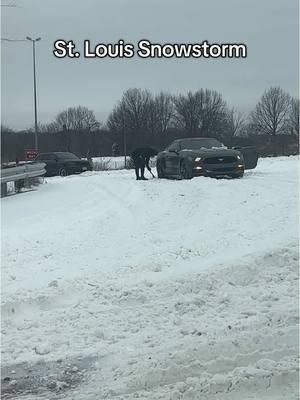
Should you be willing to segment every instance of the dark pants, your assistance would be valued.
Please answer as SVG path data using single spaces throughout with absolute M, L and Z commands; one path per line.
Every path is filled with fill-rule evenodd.
M 145 161 L 139 158 L 134 158 L 133 161 L 135 166 L 135 170 L 136 178 L 137 180 L 142 179 L 144 179 L 145 163 Z

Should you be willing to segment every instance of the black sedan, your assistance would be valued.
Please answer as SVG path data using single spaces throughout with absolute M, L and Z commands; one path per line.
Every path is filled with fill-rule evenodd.
M 251 147 L 235 149 L 230 149 L 226 147 L 220 142 L 213 138 L 188 138 L 176 140 L 163 151 L 158 154 L 157 159 L 157 173 L 159 178 L 169 178 L 190 179 L 196 176 L 225 177 L 238 178 L 243 176 L 245 169 L 251 169 L 256 167 L 258 158 L 255 149 Z
M 47 153 L 41 153 L 36 157 L 35 161 L 42 162 L 46 164 L 45 168 L 46 172 L 45 176 L 53 176 L 57 175 L 64 176 L 71 174 L 81 173 L 92 169 L 90 162 L 86 160 L 82 160 L 72 153 L 68 152 L 51 152 Z

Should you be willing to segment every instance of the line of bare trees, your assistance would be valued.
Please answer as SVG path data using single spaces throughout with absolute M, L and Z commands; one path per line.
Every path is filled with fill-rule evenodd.
M 184 130 L 189 136 L 207 136 L 216 137 L 227 141 L 236 136 L 247 136 L 265 134 L 273 136 L 281 134 L 299 135 L 299 99 L 295 99 L 278 87 L 273 87 L 265 92 L 253 111 L 248 116 L 227 105 L 221 94 L 215 91 L 201 89 L 194 92 L 189 92 L 185 95 L 172 96 L 164 91 L 154 97 L 148 90 L 129 89 L 124 94 L 109 116 L 107 124 L 110 131 L 125 131 L 140 135 L 149 133 L 159 135 L 164 134 L 169 128 Z
M 124 131 L 137 135 L 152 135 L 161 136 L 171 129 L 179 130 L 190 136 L 213 136 L 221 138 L 230 137 L 237 133 L 238 127 L 236 123 L 236 114 L 235 110 L 229 109 L 221 94 L 214 91 L 201 89 L 195 92 L 189 92 L 185 95 L 173 96 L 167 93 L 162 92 L 154 96 L 148 90 L 130 89 L 123 94 L 122 98 L 112 111 L 108 118 L 107 125 L 110 131 Z
M 148 90 L 133 88 L 126 90 L 109 115 L 106 124 L 102 124 L 97 120 L 93 111 L 83 106 L 71 107 L 59 113 L 51 123 L 39 126 L 39 143 L 40 151 L 72 151 L 81 156 L 93 156 L 110 154 L 112 143 L 117 142 L 122 150 L 126 136 L 127 151 L 138 145 L 151 145 L 160 149 L 174 138 L 188 136 L 203 136 L 214 137 L 229 145 L 248 138 L 255 142 L 261 142 L 263 137 L 265 142 L 274 142 L 285 135 L 284 142 L 288 136 L 291 140 L 298 143 L 299 131 L 299 99 L 293 98 L 279 87 L 272 87 L 265 91 L 252 112 L 248 115 L 228 106 L 221 94 L 213 90 L 203 89 L 176 96 L 163 92 L 154 95 Z M 25 148 L 31 148 L 30 140 L 33 135 L 32 131 L 16 132 L 2 125 L 2 158 L 4 159 L 23 156 Z

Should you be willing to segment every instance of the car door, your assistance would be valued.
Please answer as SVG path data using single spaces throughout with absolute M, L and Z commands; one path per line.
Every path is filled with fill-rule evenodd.
M 250 146 L 246 147 L 235 147 L 235 149 L 239 151 L 243 156 L 245 165 L 245 169 L 252 169 L 256 168 L 258 160 L 258 154 L 255 148 L 256 147 Z
M 165 157 L 166 173 L 170 175 L 177 175 L 178 173 L 179 158 L 179 154 L 180 148 L 178 142 L 174 142 L 167 148 Z

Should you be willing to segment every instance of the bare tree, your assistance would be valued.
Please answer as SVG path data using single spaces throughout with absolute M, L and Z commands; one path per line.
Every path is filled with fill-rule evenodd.
M 284 92 L 280 87 L 273 87 L 265 91 L 259 102 L 256 106 L 255 110 L 251 114 L 251 124 L 255 130 L 259 134 L 265 134 L 273 136 L 286 133 L 288 128 L 288 118 L 290 111 L 290 105 L 291 103 L 289 94 Z
M 290 132 L 294 135 L 299 136 L 299 119 L 300 103 L 299 99 L 295 98 L 292 98 L 291 101 L 291 105 L 289 118 L 289 122 Z
M 193 135 L 197 132 L 200 126 L 201 116 L 203 108 L 203 95 L 202 90 L 194 93 L 188 91 L 187 95 L 181 95 L 174 97 L 175 113 L 175 119 L 178 126 L 185 129 L 188 132 Z
M 41 125 L 39 131 L 42 133 L 50 134 L 51 133 L 60 133 L 61 137 L 61 147 L 66 151 L 71 151 L 72 135 L 80 133 L 88 135 L 87 139 L 88 145 L 88 153 L 92 145 L 92 132 L 100 127 L 100 123 L 96 119 L 94 112 L 86 107 L 80 106 L 75 107 L 71 107 L 58 113 L 53 122 L 47 124 Z M 86 140 L 86 138 L 82 140 Z
M 201 123 L 201 135 L 212 136 L 221 138 L 225 137 L 228 130 L 228 107 L 225 101 L 223 100 L 222 95 L 215 91 L 207 90 L 203 91 L 204 102 Z
M 88 107 L 78 106 L 76 107 L 71 107 L 59 113 L 56 117 L 52 127 L 61 130 L 66 129 L 64 130 L 75 132 L 90 131 L 95 128 L 99 127 L 99 122 L 97 121 L 93 111 L 86 108 Z
M 107 120 L 107 128 L 112 131 L 119 132 L 123 131 L 125 127 L 125 119 L 124 112 L 123 108 L 120 103 L 116 105 L 115 105 L 113 109 L 110 113 Z
M 119 103 L 114 108 L 110 114 L 107 121 L 107 125 L 110 131 L 131 133 L 139 135 L 146 134 L 149 130 L 149 123 L 152 111 L 154 114 L 153 99 L 151 94 L 148 90 L 144 90 L 133 88 L 131 88 L 124 93 Z
M 44 124 L 40 123 L 38 125 L 38 132 L 41 134 L 50 134 L 55 133 L 60 131 L 60 129 L 59 125 L 55 122 L 52 122 Z M 34 126 L 27 131 L 31 132 L 34 132 Z
M 241 136 L 245 134 L 246 122 L 246 118 L 245 113 L 242 112 L 234 108 L 232 108 L 232 109 L 228 111 L 228 130 L 227 135 L 228 139 L 232 140 L 232 138 L 237 136 Z
M 197 134 L 203 136 L 221 136 L 225 125 L 227 124 L 228 110 L 226 103 L 222 98 L 221 94 L 220 94 L 215 91 L 201 89 L 194 93 L 188 91 L 187 95 L 180 95 L 174 98 L 175 112 L 175 119 L 179 127 L 183 127 L 189 134 L 193 135 Z
M 161 92 L 151 99 L 149 104 L 148 117 L 148 125 L 149 131 L 153 134 L 164 134 L 170 126 L 174 115 L 174 107 L 173 100 L 171 95 L 163 92 Z

